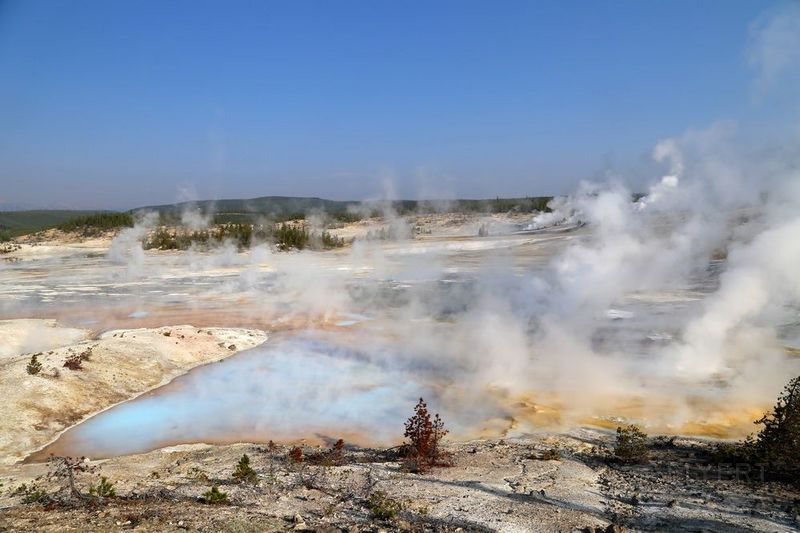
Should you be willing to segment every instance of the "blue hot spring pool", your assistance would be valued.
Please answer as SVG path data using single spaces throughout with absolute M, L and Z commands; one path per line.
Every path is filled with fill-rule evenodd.
M 170 445 L 202 442 L 213 443 L 284 441 L 303 439 L 345 438 L 355 442 L 385 444 L 402 439 L 403 424 L 418 398 L 435 399 L 437 388 L 412 368 L 394 364 L 392 357 L 373 358 L 367 353 L 332 343 L 323 337 L 309 335 L 270 339 L 262 346 L 243 352 L 223 361 L 197 368 L 161 388 L 111 408 L 66 431 L 54 442 L 31 456 L 30 460 L 44 459 L 51 454 L 99 458 L 139 453 Z

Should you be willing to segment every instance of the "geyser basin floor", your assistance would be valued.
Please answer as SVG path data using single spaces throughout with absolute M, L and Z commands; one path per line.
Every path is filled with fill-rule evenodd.
M 613 424 L 625 419 L 646 425 L 649 431 L 739 437 L 754 430 L 751 422 L 770 406 L 788 376 L 795 375 L 800 359 L 785 356 L 783 346 L 798 338 L 799 326 L 791 308 L 781 310 L 780 331 L 771 331 L 771 321 L 733 328 L 712 343 L 704 343 L 716 312 L 733 306 L 715 304 L 729 262 L 699 255 L 683 268 L 677 260 L 652 273 L 653 251 L 670 251 L 658 236 L 682 229 L 677 218 L 641 220 L 642 234 L 629 235 L 644 261 L 630 266 L 625 254 L 606 257 L 621 230 L 597 233 L 592 225 L 564 234 L 419 239 L 393 242 L 355 242 L 351 248 L 334 252 L 273 253 L 258 247 L 242 254 L 225 245 L 208 252 L 149 252 L 138 255 L 139 262 L 115 263 L 110 255 L 75 249 L 58 255 L 58 246 L 6 266 L 0 288 L 0 316 L 44 316 L 96 330 L 182 323 L 198 326 L 235 326 L 282 332 L 315 328 L 336 331 L 329 347 L 348 356 L 317 354 L 304 364 L 316 374 L 309 377 L 286 364 L 268 370 L 279 383 L 256 372 L 236 372 L 219 386 L 203 384 L 167 412 L 203 397 L 202 408 L 180 425 L 144 429 L 155 436 L 146 447 L 175 442 L 250 440 L 314 437 L 314 433 L 333 433 L 373 443 L 401 438 L 402 424 L 418 396 L 425 396 L 457 435 L 475 436 L 571 427 L 587 423 Z M 296 382 L 277 402 L 261 396 L 211 412 L 216 403 L 247 390 L 278 389 L 285 380 Z M 191 432 L 216 423 L 213 419 L 246 421 L 214 432 Z M 50 417 L 76 422 L 69 410 L 54 404 Z M 380 412 L 371 404 L 384 389 L 388 397 Z M 38 432 L 27 422 L 17 425 L 38 438 Z M 118 354 L 124 360 L 137 360 L 137 351 Z M 24 454 L 37 447 L 25 445 L 12 450 Z M 112 404 L 136 395 L 126 390 Z M 24 363 L 13 376 L 25 378 Z M 48 403 L 52 394 L 32 395 Z M 315 359 L 330 361 L 321 369 Z M 157 394 L 180 387 L 179 382 Z

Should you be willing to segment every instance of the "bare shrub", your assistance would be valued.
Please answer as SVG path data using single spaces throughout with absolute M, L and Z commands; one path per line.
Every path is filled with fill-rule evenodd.
M 78 458 L 54 456 L 50 458 L 51 466 L 47 478 L 59 481 L 63 485 L 58 494 L 57 503 L 68 504 L 93 502 L 97 503 L 106 498 L 115 496 L 115 490 L 112 484 L 104 475 L 96 485 L 89 485 L 88 496 L 82 493 L 77 486 L 76 479 L 78 474 L 96 472 L 96 467 L 91 465 L 85 457 Z
M 66 493 L 67 499 L 76 500 L 82 500 L 86 498 L 78 489 L 76 483 L 76 474 L 94 471 L 85 458 L 59 457 L 55 456 L 50 458 L 51 466 L 48 476 L 49 479 L 55 479 L 61 481 L 64 485 L 60 492 Z
M 277 446 L 274 441 L 270 440 L 267 446 L 268 466 L 267 478 L 270 483 L 274 484 L 277 480 L 275 473 L 275 462 L 276 458 Z
M 229 503 L 228 495 L 226 492 L 220 491 L 218 485 L 213 485 L 210 490 L 209 490 L 202 495 L 200 499 L 201 502 L 212 505 L 224 505 Z

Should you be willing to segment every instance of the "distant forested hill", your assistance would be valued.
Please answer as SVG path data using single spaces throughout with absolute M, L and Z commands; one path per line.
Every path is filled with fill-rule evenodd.
M 342 216 L 353 212 L 381 214 L 380 204 L 368 202 L 328 200 L 314 197 L 293 197 L 269 196 L 250 199 L 209 200 L 143 207 L 132 211 L 137 212 L 157 212 L 165 219 L 178 218 L 182 212 L 188 209 L 195 209 L 207 214 L 214 214 L 214 222 L 251 222 L 261 216 L 276 221 L 305 217 L 308 213 L 323 212 L 336 216 Z M 391 202 L 392 208 L 399 213 L 448 211 L 463 212 L 496 212 L 545 210 L 551 196 L 503 199 L 466 199 L 439 201 L 400 200 Z
M 0 239 L 23 235 L 49 228 L 59 225 L 73 218 L 98 212 L 96 211 L 50 210 L 30 210 L 26 211 L 12 211 L 0 212 Z
M 188 209 L 196 209 L 204 213 L 213 213 L 219 215 L 239 215 L 244 218 L 251 216 L 267 216 L 278 219 L 301 218 L 307 213 L 315 211 L 324 211 L 330 213 L 342 213 L 347 211 L 349 206 L 355 206 L 359 202 L 329 200 L 312 197 L 293 197 L 269 196 L 249 199 L 204 200 L 200 201 L 151 206 L 147 206 L 133 210 L 135 212 L 156 212 L 163 216 L 178 215 Z
M 164 222 L 180 221 L 181 213 L 189 209 L 196 209 L 207 215 L 213 215 L 213 223 L 252 223 L 265 219 L 277 222 L 293 219 L 301 219 L 314 212 L 323 212 L 341 220 L 355 220 L 364 216 L 381 214 L 383 206 L 377 203 L 353 201 L 340 201 L 311 197 L 268 196 L 249 199 L 208 200 L 149 206 L 133 209 L 129 213 L 157 212 Z M 552 197 L 541 197 L 478 199 L 467 199 L 436 201 L 400 200 L 391 202 L 391 207 L 400 214 L 441 212 L 442 211 L 499 213 L 497 212 L 545 210 L 548 202 Z M 67 227 L 66 222 L 81 225 L 92 221 L 85 217 L 101 213 L 112 213 L 111 211 L 87 210 L 31 210 L 0 212 L 0 240 L 58 226 Z

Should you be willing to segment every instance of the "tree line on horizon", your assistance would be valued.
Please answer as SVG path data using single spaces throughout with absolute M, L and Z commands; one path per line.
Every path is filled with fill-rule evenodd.
M 325 230 L 319 231 L 309 230 L 305 224 L 289 224 L 284 222 L 280 224 L 219 224 L 204 230 L 189 230 L 185 228 L 161 226 L 144 240 L 143 245 L 144 249 L 172 250 L 186 250 L 192 247 L 205 248 L 225 242 L 231 242 L 239 249 L 249 249 L 253 244 L 264 243 L 271 244 L 283 251 L 294 249 L 300 250 L 307 249 L 319 250 L 343 247 L 348 243 L 344 239 L 336 236 Z
M 383 217 L 387 209 L 401 216 L 413 214 L 466 213 L 548 212 L 552 196 L 540 196 L 512 198 L 498 197 L 491 199 L 419 200 L 399 200 L 384 202 L 333 201 L 316 198 L 290 197 L 265 197 L 246 200 L 212 200 L 136 208 L 126 211 L 37 210 L 0 212 L 0 242 L 8 241 L 15 237 L 52 228 L 57 228 L 90 236 L 105 230 L 131 227 L 139 216 L 153 212 L 159 214 L 159 225 L 180 226 L 183 211 L 192 206 L 201 214 L 209 218 L 212 225 L 242 224 L 256 225 L 279 224 L 287 222 L 306 220 L 312 216 L 321 218 L 329 228 L 370 218 Z M 631 195 L 633 201 L 640 199 L 645 194 L 635 193 Z

